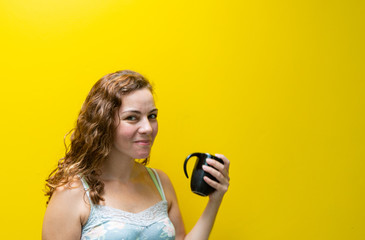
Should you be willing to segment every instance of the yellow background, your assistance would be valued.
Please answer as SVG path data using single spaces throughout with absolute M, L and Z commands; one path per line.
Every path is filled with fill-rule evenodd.
M 220 210 L 211 239 L 274 240 L 299 239 L 347 239 L 356 240 L 365 239 L 365 67 L 365 7 L 363 1 L 238 1 L 97 0 L 1 0 L 0 5 L 1 55 L 1 85 L 0 89 L 1 111 L 1 239 L 40 239 L 46 199 L 43 195 L 44 180 L 64 153 L 63 136 L 73 127 L 79 110 L 91 86 L 104 74 L 123 69 L 131 69 L 142 73 L 155 84 L 160 130 L 153 151 L 150 166 L 163 169 L 170 177 L 176 189 L 187 230 L 191 229 L 203 210 L 207 200 L 191 193 L 188 180 L 183 176 L 182 165 L 187 154 L 196 151 L 225 154 L 231 161 L 231 185 Z

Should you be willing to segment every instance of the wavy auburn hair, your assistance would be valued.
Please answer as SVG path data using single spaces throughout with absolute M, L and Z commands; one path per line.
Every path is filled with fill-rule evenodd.
M 140 89 L 146 88 L 153 92 L 152 87 L 148 80 L 138 73 L 130 70 L 126 70 L 108 74 L 95 83 L 88 95 L 82 107 L 77 120 L 76 127 L 69 132 L 66 136 L 71 133 L 70 144 L 66 149 L 66 153 L 64 157 L 59 160 L 57 168 L 53 170 L 46 181 L 46 196 L 49 196 L 47 205 L 56 188 L 62 186 L 69 186 L 75 177 L 82 176 L 89 185 L 89 191 L 92 202 L 96 204 L 104 200 L 101 195 L 104 189 L 104 185 L 100 178 L 101 173 L 100 168 L 102 163 L 109 155 L 113 142 L 116 129 L 115 122 L 115 115 L 121 106 L 122 102 L 122 96 Z M 141 163 L 147 164 L 148 158 Z

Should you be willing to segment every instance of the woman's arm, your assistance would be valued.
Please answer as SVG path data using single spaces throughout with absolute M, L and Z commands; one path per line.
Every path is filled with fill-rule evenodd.
M 83 223 L 86 222 L 89 212 L 90 211 L 84 199 L 84 190 L 80 182 L 74 182 L 72 188 L 66 187 L 58 187 L 54 192 L 46 210 L 43 223 L 42 236 L 42 240 L 80 240 L 81 236 L 81 228 Z
M 211 186 L 217 190 L 209 195 L 209 200 L 207 205 L 203 213 L 193 228 L 184 239 L 189 240 L 198 240 L 208 239 L 214 223 L 217 214 L 225 193 L 227 192 L 229 185 L 230 178 L 229 177 L 229 171 L 230 161 L 224 156 L 220 154 L 215 155 L 220 158 L 224 161 L 224 165 L 215 160 L 207 159 L 208 164 L 214 167 L 214 168 L 207 166 L 203 166 L 203 170 L 209 173 L 216 178 L 220 182 L 216 182 L 204 176 L 204 180 Z
M 215 168 L 209 167 L 204 168 L 205 171 L 209 173 L 216 178 L 220 182 L 216 182 L 206 177 L 204 179 L 209 185 L 216 189 L 213 193 L 209 195 L 209 200 L 207 205 L 203 213 L 191 231 L 186 235 L 184 226 L 174 189 L 168 177 L 164 174 L 163 177 L 165 184 L 164 188 L 167 195 L 167 199 L 171 202 L 169 210 L 169 217 L 175 227 L 176 235 L 176 240 L 201 240 L 208 239 L 214 223 L 219 208 L 223 199 L 224 194 L 227 192 L 229 184 L 229 170 L 230 162 L 225 156 L 218 154 L 215 155 L 220 158 L 224 161 L 224 164 L 219 163 L 218 161 L 212 160 L 207 159 L 208 164 Z

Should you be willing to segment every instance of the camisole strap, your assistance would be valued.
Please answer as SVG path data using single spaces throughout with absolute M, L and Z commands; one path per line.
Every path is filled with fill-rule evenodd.
M 146 168 L 146 169 L 150 175 L 161 196 L 162 199 L 165 200 L 166 200 L 162 185 L 158 174 L 155 169 L 147 167 Z
M 89 193 L 89 189 L 90 189 L 88 184 L 84 178 L 80 176 L 79 176 L 85 191 L 90 203 L 91 206 L 92 204 L 92 203 Z

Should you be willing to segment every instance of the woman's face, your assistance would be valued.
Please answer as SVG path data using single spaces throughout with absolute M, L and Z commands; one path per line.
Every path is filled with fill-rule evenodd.
M 118 122 L 112 151 L 116 151 L 127 157 L 135 159 L 143 159 L 149 156 L 153 143 L 158 131 L 157 114 L 157 109 L 156 109 L 153 96 L 149 89 L 145 88 L 143 89 L 137 90 L 129 94 L 122 97 L 122 105 L 117 113 L 116 119 Z

